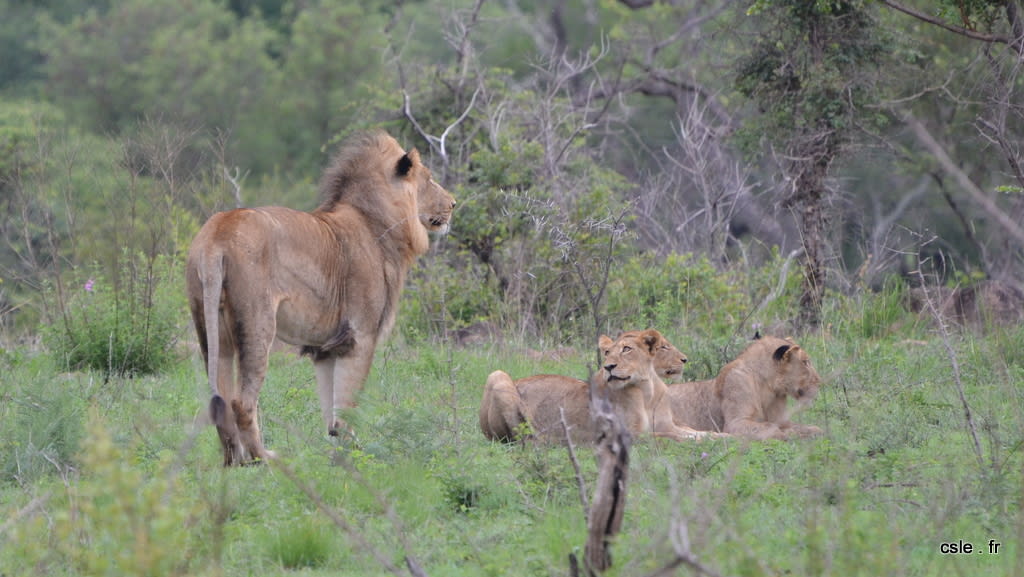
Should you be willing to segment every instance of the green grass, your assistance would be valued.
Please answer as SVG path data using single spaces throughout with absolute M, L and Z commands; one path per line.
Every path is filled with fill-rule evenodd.
M 585 377 L 589 350 L 570 362 L 527 362 L 516 350 L 457 350 L 395 343 L 382 348 L 351 420 L 359 436 L 359 446 L 336 446 L 323 434 L 309 360 L 281 354 L 274 357 L 261 400 L 267 445 L 278 452 L 284 465 L 224 470 L 213 429 L 192 430 L 208 396 L 197 358 L 188 356 L 162 376 L 104 381 L 99 373 L 60 373 L 41 356 L 5 355 L 0 383 L 0 575 L 385 575 L 384 561 L 406 574 L 403 555 L 412 555 L 431 576 L 568 575 L 568 554 L 581 551 L 585 529 L 573 470 L 563 447 L 507 447 L 485 441 L 475 421 L 482 385 L 489 371 L 499 367 L 518 377 L 545 371 Z M 633 446 L 624 529 L 613 547 L 613 576 L 647 575 L 672 559 L 671 532 L 684 525 L 699 560 L 724 575 L 1014 575 L 1024 567 L 1024 552 L 1020 551 L 1024 422 L 1022 329 L 953 337 L 982 452 L 978 461 L 944 346 L 922 326 L 906 326 L 897 331 L 867 330 L 859 319 L 802 340 L 826 382 L 814 406 L 796 419 L 826 429 L 823 439 L 790 443 L 725 440 L 678 444 L 642 439 Z M 693 360 L 729 342 L 664 331 Z M 984 553 L 941 555 L 940 544 L 965 540 Z M 592 486 L 597 470 L 588 451 L 580 451 L 583 474 Z M 362 537 L 340 529 L 322 509 L 327 508 Z M 999 554 L 987 554 L 990 539 L 1000 543 Z M 289 470 L 316 498 L 290 479 Z

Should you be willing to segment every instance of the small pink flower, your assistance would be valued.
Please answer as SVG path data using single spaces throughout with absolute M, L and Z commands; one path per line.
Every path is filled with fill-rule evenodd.
M 94 288 L 94 279 L 88 279 L 84 285 L 84 290 L 87 292 L 93 292 Z
M 707 452 L 702 452 L 701 457 L 702 460 L 707 458 L 709 456 Z

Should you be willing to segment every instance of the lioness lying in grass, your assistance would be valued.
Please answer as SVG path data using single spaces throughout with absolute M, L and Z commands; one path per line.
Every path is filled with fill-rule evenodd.
M 804 408 L 816 397 L 820 386 L 820 377 L 813 367 L 806 351 L 791 340 L 759 335 L 737 358 L 723 367 L 715 379 L 670 385 L 667 392 L 676 423 L 702 431 L 717 431 L 758 440 L 816 436 L 823 433 L 818 427 L 793 423 L 789 420 L 794 411 L 788 407 L 788 398 L 794 398 L 797 403 L 796 410 Z
M 601 337 L 599 343 L 603 357 L 602 368 L 593 378 L 594 393 L 606 397 L 631 434 L 652 433 L 656 436 L 682 440 L 700 438 L 708 434 L 676 425 L 665 397 L 666 386 L 656 371 L 655 362 L 661 363 L 662 371 L 678 371 L 686 359 L 657 330 L 625 332 L 614 340 L 606 336 Z M 479 414 L 481 432 L 490 439 L 511 442 L 524 435 L 549 441 L 564 440 L 563 419 L 575 442 L 592 442 L 595 436 L 590 411 L 590 385 L 582 380 L 556 375 L 538 375 L 513 381 L 507 373 L 498 370 L 488 377 Z

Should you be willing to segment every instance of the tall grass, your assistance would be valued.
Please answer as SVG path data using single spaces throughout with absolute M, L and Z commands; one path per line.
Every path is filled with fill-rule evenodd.
M 449 350 L 443 344 L 407 346 L 397 342 L 382 351 L 352 417 L 359 443 L 337 446 L 322 433 L 309 361 L 287 354 L 275 354 L 261 398 L 267 441 L 296 476 L 293 480 L 273 467 L 221 470 L 218 441 L 211 428 L 190 437 L 205 394 L 199 360 L 180 360 L 161 376 L 127 380 L 90 371 L 65 374 L 42 358 L 9 363 L 0 377 L 0 472 L 0 573 L 7 575 L 85 574 L 212 575 L 378 575 L 387 573 L 379 559 L 322 512 L 329 507 L 370 544 L 404 575 L 403 555 L 412 555 L 428 575 L 566 575 L 568 554 L 583 545 L 584 522 L 572 468 L 563 448 L 491 444 L 478 432 L 475 415 L 486 374 L 499 367 L 518 377 L 546 371 L 579 376 L 587 371 L 580 361 L 529 361 L 512 346 Z M 824 427 L 826 437 L 812 441 L 748 443 L 726 439 L 681 444 L 642 438 L 634 445 L 624 531 L 613 546 L 613 575 L 649 575 L 673 556 L 673 542 L 683 524 L 700 562 L 724 575 L 1013 575 L 1019 567 L 1024 426 L 1020 387 L 1024 362 L 1015 345 L 1024 341 L 1022 328 L 952 335 L 950 341 L 962 362 L 964 391 L 977 417 L 984 459 L 976 460 L 941 339 L 911 316 L 887 307 L 894 295 L 831 301 L 821 334 L 797 336 L 826 380 L 818 400 L 796 420 Z M 663 328 L 696 366 L 701 356 L 736 354 L 743 341 L 671 325 Z M 30 440 L 54 447 L 58 469 L 43 458 L 32 475 L 11 475 L 26 458 L 10 447 Z M 964 540 L 982 553 L 943 555 L 940 545 Z M 593 479 L 594 461 L 582 450 L 583 477 Z M 315 492 L 319 504 L 297 485 L 295 479 Z M 999 553 L 988 553 L 990 540 L 1000 544 Z

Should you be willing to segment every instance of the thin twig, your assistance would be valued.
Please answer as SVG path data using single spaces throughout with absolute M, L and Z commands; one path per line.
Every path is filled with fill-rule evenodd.
M 559 407 L 561 422 L 566 440 L 566 445 L 569 455 L 576 477 L 581 503 L 585 517 L 589 514 L 590 508 L 587 496 L 586 486 L 576 454 L 565 415 L 564 407 Z
M 971 409 L 966 397 L 961 377 L 960 365 L 955 351 L 952 345 L 948 327 L 942 315 L 936 306 L 927 287 L 927 283 L 923 274 L 919 268 L 917 273 L 921 281 L 925 304 L 938 325 L 939 332 L 953 371 L 953 378 L 964 413 L 967 426 L 973 442 L 973 448 L 980 467 L 984 467 L 984 457 L 974 421 Z
M 0 525 L 0 535 L 5 534 L 23 519 L 33 514 L 47 503 L 52 496 L 49 492 L 33 499 L 26 505 L 20 509 L 9 519 L 2 525 Z
M 340 529 L 358 545 L 358 549 L 367 551 L 389 572 L 395 575 L 402 576 L 402 571 L 391 562 L 388 555 L 378 549 L 364 537 L 363 532 L 351 524 L 347 520 L 340 512 L 328 505 L 311 485 L 300 478 L 290 466 L 278 459 L 268 461 L 273 468 L 280 471 L 313 502 L 320 511 L 324 514 Z M 416 573 L 414 568 L 419 569 L 418 565 L 407 556 L 406 560 L 410 571 L 415 577 L 423 577 L 422 572 Z

